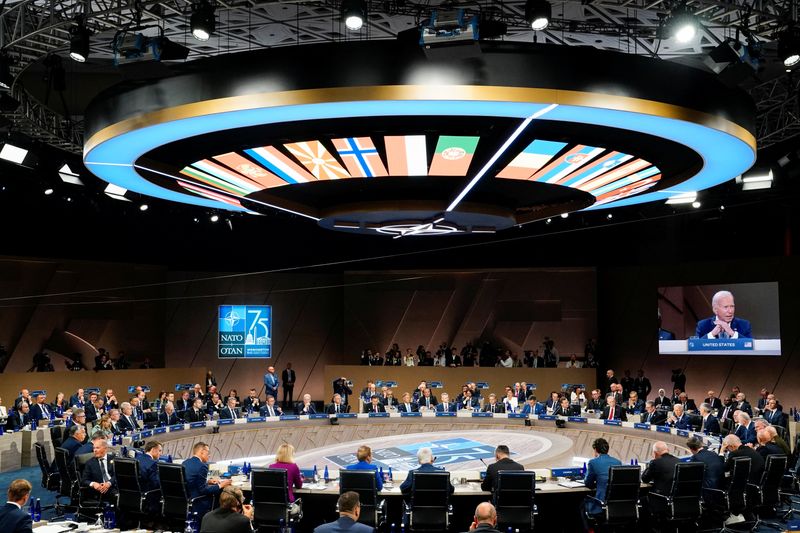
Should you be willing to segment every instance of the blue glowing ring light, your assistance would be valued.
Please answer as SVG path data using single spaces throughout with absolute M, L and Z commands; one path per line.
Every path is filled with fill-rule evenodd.
M 555 107 L 536 120 L 548 120 L 588 124 L 639 132 L 678 143 L 696 152 L 702 159 L 702 166 L 698 172 L 681 183 L 662 190 L 647 192 L 597 206 L 589 206 L 585 210 L 613 208 L 666 199 L 683 193 L 703 190 L 736 177 L 751 167 L 755 159 L 755 140 L 750 133 L 733 123 L 720 118 L 707 116 L 704 123 L 642 112 L 596 106 L 595 102 L 618 101 L 624 97 L 591 94 L 591 103 L 579 105 L 551 102 L 487 101 L 422 99 L 319 102 L 294 105 L 250 107 L 244 102 L 243 108 L 164 121 L 134 128 L 109 136 L 106 131 L 118 125 L 113 125 L 98 132 L 87 141 L 84 154 L 84 163 L 92 172 L 105 181 L 144 195 L 205 207 L 235 211 L 248 211 L 236 206 L 163 188 L 142 177 L 137 171 L 136 161 L 144 154 L 168 143 L 219 131 L 260 125 L 313 120 L 393 116 L 481 116 L 525 119 L 555 103 Z M 646 106 L 652 103 L 654 108 L 663 104 L 638 100 Z M 428 93 L 429 87 L 418 87 L 417 92 Z M 719 129 L 706 124 L 720 124 Z M 260 100 L 261 95 L 250 95 Z

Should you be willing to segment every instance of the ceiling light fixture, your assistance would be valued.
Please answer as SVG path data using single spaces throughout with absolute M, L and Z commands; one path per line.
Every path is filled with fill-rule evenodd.
M 782 60 L 785 67 L 792 67 L 800 62 L 800 37 L 797 30 L 794 26 L 790 26 L 778 35 L 778 57 Z
M 58 173 L 60 178 L 63 182 L 72 184 L 77 185 L 84 185 L 78 174 L 71 169 L 67 163 L 66 163 L 59 169 Z
M 695 38 L 698 28 L 698 21 L 694 14 L 688 9 L 684 3 L 672 11 L 668 23 L 670 30 L 671 36 L 676 39 L 679 43 L 689 43 Z
M 84 63 L 89 56 L 90 50 L 90 42 L 91 32 L 86 28 L 84 15 L 78 15 L 75 20 L 76 24 L 70 30 L 70 58 L 77 62 Z
M 357 31 L 362 28 L 366 15 L 366 5 L 364 0 L 343 0 L 341 6 L 341 16 L 347 28 L 352 31 Z
M 109 183 L 107 187 L 104 189 L 104 193 L 108 196 L 116 200 L 125 201 L 131 202 L 125 195 L 128 191 L 124 188 L 114 184 Z
M 12 162 L 21 165 L 28 153 L 28 150 L 14 145 L 8 142 L 6 142 L 0 150 L 0 159 Z
M 697 197 L 697 192 L 692 191 L 690 192 L 680 193 L 673 196 L 666 200 L 666 205 L 690 204 L 696 201 Z
M 544 30 L 548 27 L 552 12 L 552 8 L 550 2 L 546 0 L 527 0 L 525 10 L 525 19 L 531 26 L 532 30 L 536 31 L 540 31 Z
M 190 19 L 190 26 L 193 37 L 200 41 L 208 41 L 215 31 L 216 22 L 215 13 L 215 7 L 206 0 L 202 0 L 198 3 L 194 4 L 192 13 Z

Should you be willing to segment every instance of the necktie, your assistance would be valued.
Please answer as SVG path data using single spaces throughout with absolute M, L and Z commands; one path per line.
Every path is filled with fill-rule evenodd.
M 337 404 L 335 404 L 335 413 L 338 414 L 339 412 L 339 405 Z
M 378 407 L 376 404 L 374 407 L 374 412 L 378 412 Z
M 100 462 L 103 480 L 104 483 L 109 481 L 110 480 L 110 476 L 107 469 L 106 464 L 106 459 L 105 457 L 101 459 L 100 458 Z
M 430 407 L 430 399 L 428 398 L 426 398 L 426 406 L 429 407 Z
M 612 407 L 609 412 L 609 415 L 608 420 L 613 420 L 614 418 L 614 408 Z
M 272 407 L 273 406 L 269 406 L 269 416 L 272 417 L 276 415 L 274 415 L 274 411 Z
M 491 412 L 494 413 L 495 411 L 495 404 L 491 404 Z
M 648 423 L 650 423 L 652 418 L 652 413 L 648 413 L 646 421 Z
M 448 410 L 448 405 L 446 402 L 444 405 L 443 411 L 447 412 L 449 409 Z
M 44 417 L 45 418 L 49 418 L 49 413 L 45 404 L 42 404 L 42 413 Z
M 194 412 L 195 412 L 195 419 L 199 420 L 200 416 L 199 418 L 199 413 L 196 409 Z
M 410 406 L 407 402 L 405 405 L 406 409 L 406 412 L 411 412 Z

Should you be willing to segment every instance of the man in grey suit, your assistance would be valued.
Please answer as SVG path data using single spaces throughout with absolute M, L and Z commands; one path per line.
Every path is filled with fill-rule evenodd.
M 360 512 L 360 502 L 358 493 L 352 491 L 348 491 L 340 495 L 338 502 L 338 507 L 340 516 L 338 520 L 321 525 L 314 529 L 314 533 L 341 533 L 345 532 L 366 533 L 372 533 L 373 529 L 367 525 L 358 523 Z

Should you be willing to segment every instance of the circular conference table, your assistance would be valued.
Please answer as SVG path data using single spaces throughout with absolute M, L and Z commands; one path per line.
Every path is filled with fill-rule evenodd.
M 696 434 L 713 447 L 719 445 L 719 439 L 702 434 L 629 422 L 608 421 L 584 417 L 560 417 L 565 427 L 556 427 L 555 417 L 460 412 L 456 414 L 424 413 L 409 415 L 396 413 L 339 415 L 335 425 L 331 423 L 332 415 L 293 416 L 212 421 L 178 425 L 139 432 L 131 436 L 134 441 L 157 439 L 163 443 L 165 453 L 178 460 L 190 457 L 193 444 L 203 441 L 210 446 L 212 476 L 227 472 L 229 466 L 250 462 L 254 467 L 269 466 L 280 443 L 291 443 L 296 449 L 295 459 L 301 469 L 318 468 L 321 475 L 326 465 L 329 469 L 331 482 L 307 484 L 294 492 L 304 500 L 305 515 L 301 531 L 311 530 L 316 525 L 335 518 L 335 500 L 338 494 L 338 470 L 354 462 L 356 449 L 364 443 L 372 447 L 374 463 L 393 470 L 394 483 L 385 486 L 381 494 L 388 502 L 388 523 L 400 523 L 402 502 L 399 486 L 407 471 L 417 467 L 416 450 L 424 446 L 432 447 L 438 465 L 448 470 L 455 482 L 453 530 L 467 531 L 476 505 L 491 498 L 491 494 L 480 489 L 480 474 L 493 459 L 494 448 L 500 444 L 508 445 L 515 460 L 537 473 L 536 499 L 539 511 L 538 522 L 550 531 L 576 531 L 579 527 L 578 503 L 589 492 L 583 487 L 569 488 L 559 484 L 571 469 L 579 468 L 593 456 L 591 442 L 600 436 L 609 441 L 612 455 L 627 463 L 633 460 L 644 463 L 651 458 L 652 443 L 661 440 L 666 442 L 672 455 L 687 456 L 686 439 Z M 250 488 L 245 477 L 234 476 L 234 483 L 245 490 Z

